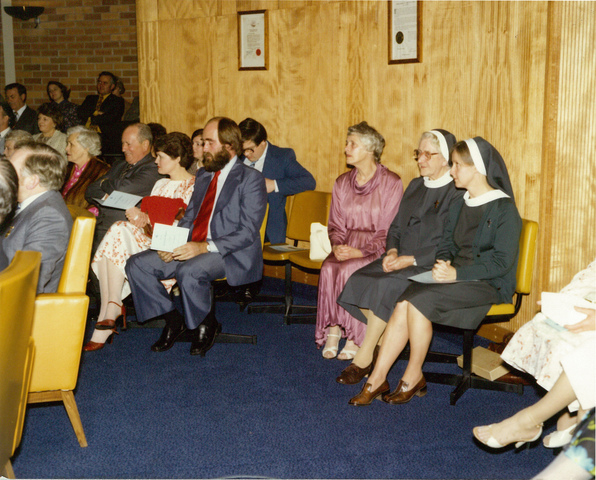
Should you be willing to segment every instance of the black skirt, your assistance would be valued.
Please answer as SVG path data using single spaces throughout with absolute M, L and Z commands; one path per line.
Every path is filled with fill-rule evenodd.
M 392 314 L 398 299 L 413 282 L 407 278 L 430 269 L 412 266 L 401 270 L 387 273 L 382 270 L 382 257 L 356 271 L 351 275 L 338 299 L 337 303 L 350 313 L 354 317 L 364 323 L 368 322 L 360 309 L 369 309 L 379 318 L 387 323 Z
M 413 283 L 404 292 L 398 301 L 408 301 L 429 320 L 434 323 L 466 329 L 474 329 L 478 327 L 490 309 L 492 305 L 498 303 L 498 291 L 485 281 L 471 281 L 442 284 L 429 284 Z

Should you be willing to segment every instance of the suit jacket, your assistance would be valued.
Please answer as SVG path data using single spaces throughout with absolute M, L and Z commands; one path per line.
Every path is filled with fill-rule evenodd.
M 13 128 L 13 130 L 24 130 L 34 135 L 40 133 L 37 120 L 37 112 L 29 107 L 27 106 L 19 119 Z
M 241 161 L 236 161 L 230 172 L 214 207 L 210 225 L 212 240 L 222 256 L 227 280 L 230 285 L 240 285 L 255 282 L 262 278 L 263 268 L 262 249 L 259 231 L 264 217 L 267 203 L 267 194 L 263 176 L 257 171 L 244 165 Z M 197 173 L 194 190 L 185 214 L 177 226 L 190 228 L 189 241 L 191 240 L 193 223 L 197 215 L 212 177 L 210 173 L 201 168 Z
M 285 243 L 286 235 L 287 219 L 285 209 L 287 196 L 310 190 L 315 190 L 316 182 L 313 176 L 297 162 L 293 148 L 281 148 L 269 143 L 262 173 L 265 178 L 276 180 L 279 192 L 268 193 L 269 213 L 266 231 L 266 237 L 272 243 Z
M 121 119 L 123 115 L 125 106 L 123 98 L 110 94 L 102 103 L 100 110 L 104 114 L 93 116 L 97 103 L 99 95 L 88 95 L 78 110 L 81 123 L 85 125 L 88 119 L 91 118 L 91 124 L 99 127 L 101 131 L 102 145 L 102 153 L 107 154 L 121 153 Z
M 120 220 L 126 221 L 125 211 L 99 205 L 96 199 L 100 199 L 106 194 L 110 194 L 115 190 L 145 197 L 150 194 L 156 181 L 164 177 L 159 174 L 153 157 L 149 154 L 138 162 L 125 174 L 122 173 L 129 164 L 124 160 L 117 160 L 107 173 L 88 186 L 84 197 L 90 204 L 98 206 L 99 212 L 97 219 L 94 242 L 94 250 L 112 224 Z
M 10 264 L 17 250 L 28 251 L 38 251 L 42 253 L 41 267 L 37 289 L 37 293 L 53 293 L 57 290 L 63 266 L 73 221 L 68 209 L 60 193 L 56 191 L 48 191 L 36 199 L 14 218 L 10 226 L 0 238 L 0 271 Z

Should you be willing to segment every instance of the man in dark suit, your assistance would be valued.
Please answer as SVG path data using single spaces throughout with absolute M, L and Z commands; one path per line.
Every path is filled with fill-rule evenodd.
M 204 168 L 198 171 L 193 194 L 185 214 L 178 226 L 189 228 L 188 242 L 169 253 L 149 250 L 133 256 L 127 261 L 126 269 L 139 321 L 143 322 L 157 316 L 166 318 L 166 325 L 159 339 L 151 348 L 155 352 L 167 351 L 187 328 L 194 332 L 190 355 L 205 354 L 211 347 L 222 327 L 211 313 L 210 283 L 214 280 L 225 276 L 232 287 L 261 280 L 263 267 L 262 250 L 259 231 L 266 209 L 266 188 L 263 176 L 237 159 L 242 147 L 240 131 L 234 120 L 218 116 L 208 122 L 203 130 L 204 150 Z M 179 313 L 160 280 L 177 278 L 184 314 Z
M 125 106 L 124 99 L 112 94 L 116 86 L 117 78 L 113 73 L 104 71 L 99 74 L 97 82 L 97 89 L 98 95 L 88 95 L 82 104 L 79 108 L 79 117 L 82 123 L 87 127 L 95 130 L 100 134 L 102 141 L 102 153 L 111 155 L 120 153 L 120 123 L 124 112 Z
M 122 150 L 125 158 L 115 162 L 108 172 L 90 185 L 86 190 L 85 197 L 89 203 L 97 205 L 99 209 L 94 238 L 93 251 L 95 250 L 112 224 L 119 220 L 126 221 L 125 211 L 102 206 L 96 201 L 116 190 L 140 196 L 146 196 L 150 194 L 156 181 L 163 177 L 158 172 L 155 160 L 151 154 L 152 137 L 150 128 L 144 124 L 133 124 L 125 129 L 122 135 Z
M 297 162 L 295 152 L 290 148 L 281 148 L 271 144 L 267 140 L 267 132 L 263 125 L 251 118 L 247 118 L 239 124 L 242 135 L 243 145 L 244 163 L 260 171 L 265 178 L 268 196 L 269 210 L 268 220 L 266 228 L 266 239 L 273 244 L 285 243 L 286 237 L 287 218 L 285 213 L 286 197 L 308 190 L 315 190 L 316 182 L 313 176 Z
M 16 170 L 19 180 L 18 197 L 19 207 L 14 218 L 4 231 L 0 239 L 0 270 L 7 267 L 18 250 L 38 251 L 42 253 L 41 266 L 37 290 L 38 293 L 56 293 L 62 271 L 72 226 L 72 218 L 59 191 L 62 185 L 66 171 L 67 161 L 54 149 L 44 144 L 31 143 L 17 149 L 10 160 Z
M 26 87 L 24 85 L 17 83 L 13 83 L 5 86 L 5 93 L 6 99 L 13 111 L 16 117 L 16 122 L 12 130 L 23 130 L 28 132 L 33 135 L 41 132 L 40 131 L 38 125 L 36 111 L 26 105 L 27 91 Z

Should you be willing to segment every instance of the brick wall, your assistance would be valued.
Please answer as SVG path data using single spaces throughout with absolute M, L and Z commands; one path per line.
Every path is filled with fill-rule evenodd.
M 123 97 L 130 102 L 138 93 L 138 76 L 136 18 L 135 0 L 13 0 L 12 5 L 44 6 L 46 11 L 40 16 L 41 23 L 37 29 L 32 19 L 26 22 L 13 18 L 16 81 L 25 85 L 28 90 L 28 105 L 34 108 L 47 101 L 46 85 L 49 80 L 58 80 L 71 88 L 71 101 L 80 105 L 86 95 L 96 93 L 95 83 L 98 73 L 104 70 L 110 71 L 122 78 L 126 91 Z M 1 57 L 0 81 L 4 83 L 4 61 Z

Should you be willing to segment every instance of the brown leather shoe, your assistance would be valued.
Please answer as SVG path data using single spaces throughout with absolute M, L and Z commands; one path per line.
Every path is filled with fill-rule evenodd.
M 403 404 L 409 402 L 412 398 L 415 395 L 419 397 L 426 395 L 427 391 L 427 384 L 423 375 L 421 379 L 416 385 L 408 390 L 409 384 L 400 379 L 400 381 L 395 391 L 391 393 L 382 395 L 382 401 L 391 404 Z
M 387 380 L 385 380 L 380 387 L 373 391 L 371 391 L 372 385 L 368 383 L 365 384 L 361 392 L 350 400 L 349 403 L 350 405 L 361 406 L 370 405 L 375 398 L 386 393 L 390 390 L 389 384 Z
M 336 379 L 337 383 L 343 384 L 350 385 L 359 383 L 365 376 L 371 373 L 374 368 L 378 355 L 379 351 L 379 346 L 376 346 L 374 350 L 372 361 L 370 365 L 363 368 L 359 367 L 353 363 L 346 367 Z

